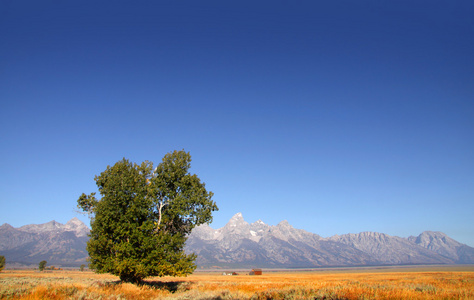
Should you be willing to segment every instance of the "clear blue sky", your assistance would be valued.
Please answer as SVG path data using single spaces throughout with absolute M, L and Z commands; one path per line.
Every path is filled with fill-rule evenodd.
M 461 242 L 474 246 L 474 1 L 98 1 L 35 1 L 7 0 L 0 2 L 0 222 L 17 226 L 54 220 L 64 223 L 75 216 L 87 222 L 87 217 L 76 214 L 76 201 L 80 194 L 97 191 L 93 177 L 124 157 L 136 162 L 148 160 L 158 163 L 166 153 L 175 149 L 189 151 L 193 157 L 192 168 L 215 194 L 214 198 L 221 210 L 215 214 L 213 228 L 221 227 L 238 211 L 250 222 L 260 219 L 272 226 L 285 219 L 294 226 L 326 237 L 338 234 L 374 231 L 405 237 L 427 230 L 442 231 Z

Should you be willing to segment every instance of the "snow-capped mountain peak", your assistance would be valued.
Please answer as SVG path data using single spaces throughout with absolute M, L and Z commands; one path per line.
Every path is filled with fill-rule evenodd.
M 74 218 L 70 220 L 64 225 L 64 229 L 67 231 L 72 231 L 79 237 L 87 236 L 90 230 L 89 229 L 83 222 L 76 218 Z
M 232 227 L 236 227 L 248 225 L 248 224 L 244 219 L 242 213 L 238 212 L 240 213 L 235 214 L 229 221 L 226 226 Z

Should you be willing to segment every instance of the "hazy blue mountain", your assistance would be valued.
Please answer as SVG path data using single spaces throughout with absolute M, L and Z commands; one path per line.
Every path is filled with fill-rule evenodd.
M 390 236 L 382 233 L 370 232 L 363 232 L 358 234 L 346 234 L 339 236 L 335 236 L 328 238 L 331 240 L 348 245 L 370 255 L 374 258 L 381 264 L 399 265 L 400 264 L 444 264 L 455 263 L 452 258 L 442 256 L 437 253 L 420 246 L 406 239 L 394 236 Z
M 451 238 L 445 234 L 441 232 L 425 231 L 417 237 L 410 236 L 408 240 L 416 244 L 429 250 L 437 253 L 445 257 L 452 259 L 457 263 L 462 264 L 470 264 L 474 263 L 474 248 L 468 246 L 460 243 Z
M 46 260 L 49 266 L 53 265 L 65 267 L 68 266 L 78 266 L 85 263 L 88 256 L 86 249 L 86 245 L 88 238 L 89 228 L 82 222 L 75 217 L 64 225 L 55 221 L 37 225 L 26 225 L 19 228 L 15 228 L 7 224 L 0 226 L 0 254 L 4 255 L 8 264 L 33 265 L 37 265 L 41 260 Z

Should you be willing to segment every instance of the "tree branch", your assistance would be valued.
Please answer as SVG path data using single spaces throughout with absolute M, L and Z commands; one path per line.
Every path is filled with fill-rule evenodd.
M 162 209 L 169 203 L 165 203 L 163 199 L 162 201 L 159 202 L 158 211 L 158 222 L 157 222 L 155 231 L 158 232 L 160 224 L 161 224 L 162 216 Z

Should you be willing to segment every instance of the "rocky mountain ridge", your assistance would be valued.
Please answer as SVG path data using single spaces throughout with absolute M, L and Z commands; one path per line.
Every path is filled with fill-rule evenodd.
M 77 218 L 73 218 L 65 224 L 54 221 L 39 225 L 33 224 L 15 228 L 8 224 L 3 224 L 0 228 L 0 254 L 6 257 L 7 263 L 21 265 L 36 265 L 43 260 L 47 261 L 48 265 L 65 266 L 77 266 L 82 264 L 86 264 L 87 253 L 86 246 L 88 239 L 89 228 Z
M 342 266 L 396 265 L 407 264 L 474 264 L 474 248 L 457 242 L 443 233 L 427 231 L 416 237 L 403 238 L 375 232 L 363 232 L 356 234 L 337 235 L 325 238 L 313 233 L 292 227 L 286 220 L 274 226 L 268 225 L 260 220 L 253 223 L 246 222 L 240 212 L 232 217 L 224 227 L 215 230 L 206 224 L 196 227 L 190 235 L 186 245 L 186 253 L 197 253 L 196 265 L 201 268 L 257 267 L 274 268 L 304 268 Z M 0 225 L 0 254 L 6 257 L 7 263 L 21 265 L 37 265 L 40 260 L 47 260 L 48 264 L 65 267 L 85 264 L 87 256 L 86 245 L 90 229 L 76 217 L 64 224 L 53 221 L 37 225 L 26 225 L 16 229 L 8 224 Z
M 47 223 L 41 224 L 32 224 L 23 226 L 17 229 L 26 232 L 38 234 L 55 232 L 56 233 L 64 231 L 68 231 L 73 232 L 79 237 L 87 236 L 90 230 L 83 222 L 76 218 L 73 218 L 64 225 L 53 220 Z
M 425 248 L 440 254 L 444 256 L 449 257 L 460 263 L 474 263 L 474 253 L 472 250 L 473 248 L 466 245 L 458 242 L 441 232 L 425 231 L 417 237 L 411 236 L 407 239 L 410 241 Z

